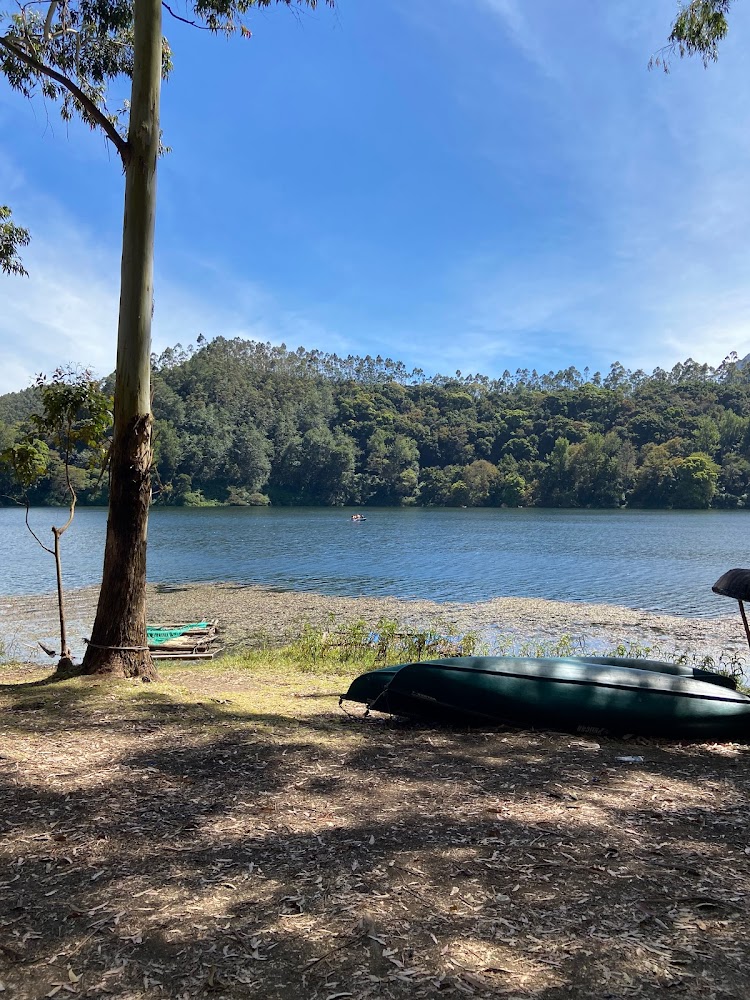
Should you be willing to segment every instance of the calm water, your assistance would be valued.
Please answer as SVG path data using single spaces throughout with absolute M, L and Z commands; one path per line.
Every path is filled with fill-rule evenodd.
M 229 581 L 347 596 L 386 595 L 446 601 L 479 601 L 503 595 L 612 603 L 645 610 L 708 617 L 733 613 L 735 604 L 711 594 L 711 585 L 727 568 L 750 565 L 750 512 L 686 512 L 451 509 L 366 509 L 367 522 L 351 523 L 348 510 L 308 508 L 259 508 L 173 509 L 152 510 L 149 526 L 149 579 L 155 582 Z M 27 534 L 21 509 L 0 509 L 0 595 L 46 593 L 54 590 L 54 562 Z M 104 509 L 80 509 L 63 541 L 65 585 L 70 588 L 99 583 L 106 519 Z M 31 512 L 43 540 L 50 538 L 49 525 L 64 523 L 63 512 L 42 509 Z

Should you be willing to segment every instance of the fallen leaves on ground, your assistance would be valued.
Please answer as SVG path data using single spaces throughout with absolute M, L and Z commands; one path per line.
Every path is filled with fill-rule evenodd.
M 299 689 L 280 702 L 271 678 L 246 680 L 225 678 L 217 666 L 174 674 L 169 685 L 100 685 L 83 681 L 36 687 L 21 679 L 0 689 L 6 723 L 0 741 L 0 993 L 17 999 L 64 996 L 309 998 L 313 1000 L 378 997 L 624 998 L 662 996 L 724 1000 L 747 996 L 749 764 L 746 748 L 581 738 L 553 733 L 428 728 L 378 719 L 353 719 L 337 712 L 334 682 L 300 676 Z

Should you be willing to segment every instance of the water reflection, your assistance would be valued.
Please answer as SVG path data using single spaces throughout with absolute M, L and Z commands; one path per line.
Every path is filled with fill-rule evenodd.
M 711 593 L 710 586 L 727 568 L 750 563 L 750 555 L 737 547 L 737 540 L 745 535 L 749 515 L 744 512 L 697 512 L 368 509 L 366 523 L 352 523 L 350 509 L 252 508 L 189 509 L 154 509 L 149 526 L 149 578 L 164 584 L 218 580 L 347 596 L 374 595 L 470 602 L 505 596 L 537 597 L 567 601 L 604 602 L 652 611 L 698 616 L 717 616 L 731 612 L 729 605 Z M 50 592 L 54 587 L 54 565 L 27 534 L 20 509 L 0 509 L 0 595 Z M 81 508 L 64 541 L 65 580 L 69 589 L 99 582 L 107 512 Z M 62 511 L 34 510 L 35 522 L 43 538 Z

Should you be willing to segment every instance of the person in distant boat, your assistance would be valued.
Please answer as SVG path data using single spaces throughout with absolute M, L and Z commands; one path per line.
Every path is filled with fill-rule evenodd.
M 367 520 L 365 516 L 361 514 L 354 514 L 350 517 L 352 521 L 362 521 Z

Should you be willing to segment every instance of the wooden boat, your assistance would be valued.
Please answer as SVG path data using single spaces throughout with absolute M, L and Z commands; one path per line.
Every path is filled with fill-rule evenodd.
M 147 624 L 147 640 L 152 659 L 212 659 L 221 650 L 218 633 L 218 620 L 205 620 L 190 622 L 167 622 Z
M 537 659 L 502 657 L 458 657 L 399 665 L 367 673 L 355 679 L 342 699 L 365 703 L 371 710 L 425 718 L 532 725 L 591 733 L 631 733 L 693 739 L 741 740 L 750 735 L 750 698 L 734 689 L 733 680 L 690 667 L 653 661 L 587 657 Z

